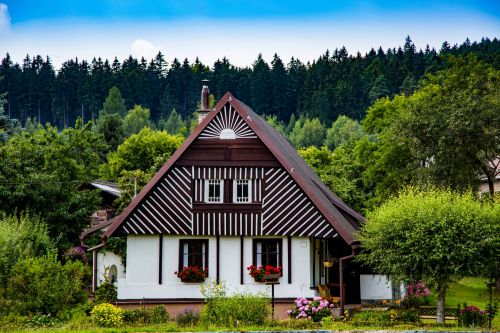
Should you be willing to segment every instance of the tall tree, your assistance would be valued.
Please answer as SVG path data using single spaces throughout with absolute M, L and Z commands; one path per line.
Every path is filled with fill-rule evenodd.
M 34 214 L 39 214 L 47 223 L 51 237 L 60 239 L 58 246 L 63 248 L 69 243 L 78 243 L 80 231 L 89 223 L 89 217 L 96 208 L 100 200 L 98 193 L 79 189 L 79 184 L 96 178 L 100 155 L 104 154 L 104 144 L 101 136 L 93 133 L 91 122 L 83 127 L 80 120 L 74 128 L 70 127 L 60 132 L 55 127 L 39 128 L 33 133 L 23 132 L 9 139 L 6 144 L 0 146 L 0 207 L 6 214 L 19 214 L 24 211 L 28 211 Z
M 137 133 L 144 128 L 153 128 L 153 124 L 150 118 L 150 109 L 144 108 L 139 105 L 135 105 L 133 109 L 129 110 L 123 121 L 124 131 L 125 136 L 130 136 Z
M 103 104 L 103 107 L 99 115 L 106 115 L 117 114 L 123 117 L 126 115 L 126 111 L 125 102 L 121 94 L 119 89 L 117 87 L 113 86 L 109 91 L 108 97 L 106 99 Z
M 426 78 L 421 88 L 411 97 L 406 105 L 408 116 L 402 119 L 402 134 L 414 139 L 411 148 L 412 154 L 416 159 L 423 161 L 424 167 L 418 169 L 420 177 L 435 184 L 461 189 L 471 186 L 476 187 L 481 177 L 485 177 L 488 183 L 492 201 L 494 197 L 494 182 L 500 171 L 500 106 L 500 70 L 497 70 L 472 56 L 449 59 L 450 67 Z
M 357 259 L 376 269 L 380 273 L 389 275 L 394 281 L 415 282 L 421 280 L 437 290 L 437 323 L 444 323 L 444 309 L 446 293 L 451 282 L 464 276 L 479 274 L 488 269 L 490 260 L 499 260 L 497 251 L 494 247 L 498 245 L 500 233 L 498 219 L 500 215 L 500 205 L 493 206 L 476 201 L 471 194 L 459 195 L 447 190 L 441 191 L 437 190 L 419 191 L 409 189 L 399 194 L 368 215 L 367 221 L 362 228 L 360 240 L 364 250 Z

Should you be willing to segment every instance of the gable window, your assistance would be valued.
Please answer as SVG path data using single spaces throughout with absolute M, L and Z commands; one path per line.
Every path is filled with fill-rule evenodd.
M 261 266 L 266 267 L 264 266 L 270 265 L 276 267 L 282 266 L 282 239 L 253 239 L 253 262 L 257 267 Z
M 210 203 L 219 203 L 223 202 L 223 180 L 217 179 L 210 179 L 205 181 L 205 202 Z
M 184 267 L 198 267 L 202 269 L 208 269 L 208 239 L 181 239 L 180 242 L 180 246 L 179 269 L 180 272 Z
M 246 203 L 251 202 L 251 180 L 243 179 L 235 179 L 233 182 L 233 202 L 236 203 Z

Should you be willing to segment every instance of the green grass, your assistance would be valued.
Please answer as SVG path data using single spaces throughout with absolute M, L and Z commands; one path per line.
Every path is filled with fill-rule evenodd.
M 484 278 L 466 277 L 451 285 L 446 294 L 446 300 L 445 302 L 447 307 L 455 307 L 458 305 L 463 308 L 464 301 L 468 305 L 474 305 L 484 310 L 489 302 L 489 295 L 486 283 L 488 280 Z M 500 314 L 497 314 L 493 321 L 493 326 L 500 329 Z M 498 301 L 500 307 L 500 293 L 493 291 L 493 300 Z M 436 305 L 436 297 L 434 292 L 430 297 L 431 305 Z

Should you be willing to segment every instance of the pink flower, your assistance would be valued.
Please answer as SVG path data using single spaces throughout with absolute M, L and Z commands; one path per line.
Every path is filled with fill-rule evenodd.
M 334 308 L 334 304 L 330 304 L 330 308 Z

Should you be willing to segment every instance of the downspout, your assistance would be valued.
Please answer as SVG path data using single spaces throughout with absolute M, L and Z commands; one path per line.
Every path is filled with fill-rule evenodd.
M 343 316 L 344 314 L 345 296 L 344 293 L 344 285 L 343 270 L 344 262 L 353 259 L 357 253 L 359 248 L 359 244 L 352 244 L 351 246 L 352 250 L 352 254 L 344 257 L 339 258 L 339 278 L 340 300 L 340 308 L 341 312 L 340 315 Z
M 103 240 L 103 242 L 91 248 L 87 249 L 88 252 L 92 252 L 93 267 L 92 284 L 92 291 L 95 292 L 97 288 L 97 251 L 105 246 L 106 244 L 105 240 Z

